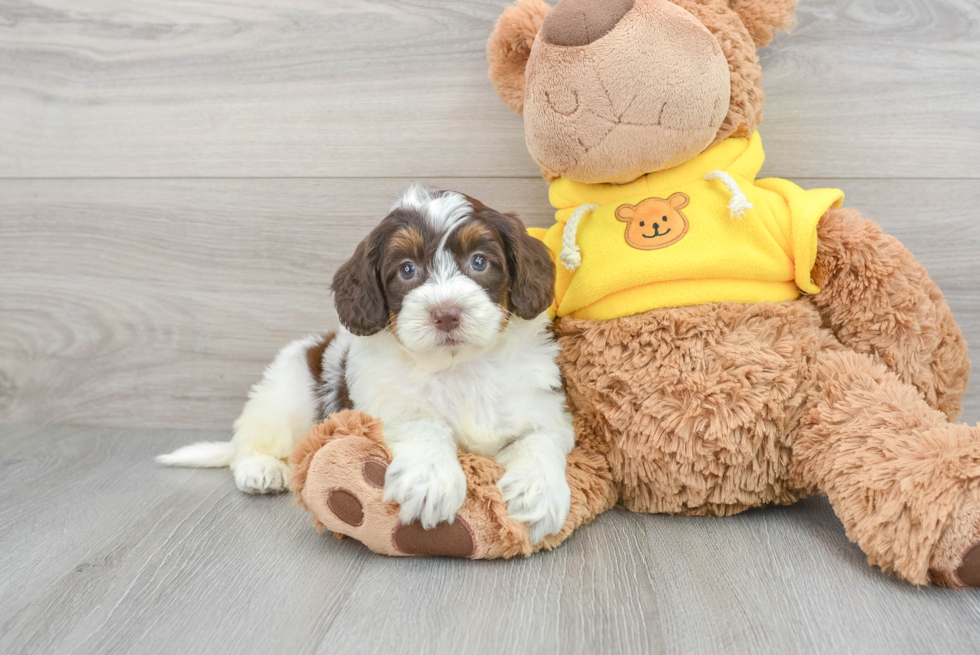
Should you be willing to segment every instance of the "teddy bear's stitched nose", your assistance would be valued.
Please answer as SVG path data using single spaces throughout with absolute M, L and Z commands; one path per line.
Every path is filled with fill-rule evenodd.
M 542 37 L 547 43 L 564 46 L 580 46 L 587 45 L 601 38 L 611 31 L 634 5 L 634 0 L 561 0 L 547 15 L 542 25 Z

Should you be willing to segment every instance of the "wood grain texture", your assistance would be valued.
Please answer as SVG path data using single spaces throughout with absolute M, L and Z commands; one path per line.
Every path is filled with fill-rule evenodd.
M 246 392 L 278 349 L 297 336 L 337 327 L 329 286 L 333 273 L 409 184 L 409 180 L 123 181 L 0 181 L 0 343 L 0 422 L 227 428 L 240 409 Z M 500 206 L 524 209 L 531 223 L 547 224 L 546 186 L 538 180 L 453 180 L 453 187 Z
M 525 150 L 521 120 L 500 104 L 487 78 L 485 41 L 507 0 L 397 1 L 236 0 L 232 2 L 149 0 L 1 0 L 0 19 L 0 176 L 8 177 L 537 176 L 539 172 Z M 770 159 L 769 174 L 797 177 L 980 177 L 980 64 L 980 6 L 973 0 L 802 0 L 795 33 L 781 36 L 763 54 L 767 100 L 763 130 Z
M 0 181 L 0 385 L 0 422 L 103 426 L 143 426 L 227 429 L 239 412 L 248 389 L 281 346 L 296 337 L 337 326 L 328 284 L 336 270 L 409 182 L 405 180 L 76 180 L 68 181 Z M 969 341 L 980 344 L 980 291 L 974 281 L 980 271 L 980 186 L 972 181 L 803 180 L 803 186 L 842 186 L 850 206 L 858 207 L 911 247 L 943 289 Z M 545 184 L 538 180 L 469 180 L 427 180 L 434 186 L 451 186 L 503 210 L 517 210 L 532 225 L 550 223 Z M 975 385 L 968 398 L 965 419 L 980 420 L 980 396 Z M 909 198 L 924 199 L 910 207 Z
M 790 507 L 757 510 L 729 518 L 687 518 L 608 512 L 553 552 L 505 562 L 387 558 L 374 555 L 355 542 L 317 534 L 305 513 L 286 497 L 249 497 L 235 490 L 229 471 L 154 468 L 150 456 L 195 439 L 220 438 L 219 434 L 196 431 L 45 428 L 15 428 L 0 426 L 0 468 L 5 482 L 0 493 L 0 651 L 6 654 L 213 653 L 503 653 L 545 655 L 564 653 L 971 653 L 980 650 L 980 592 L 913 587 L 870 568 L 825 501 L 814 498 Z

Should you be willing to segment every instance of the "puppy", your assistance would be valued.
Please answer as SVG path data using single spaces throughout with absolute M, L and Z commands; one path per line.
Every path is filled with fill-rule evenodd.
M 314 423 L 341 409 L 355 408 L 381 419 L 393 460 L 386 472 L 384 500 L 400 504 L 403 524 L 419 520 L 425 528 L 452 521 L 466 496 L 466 479 L 457 458 L 457 449 L 493 457 L 506 469 L 499 483 L 510 517 L 529 524 L 533 544 L 561 529 L 569 511 L 571 497 L 564 470 L 574 438 L 556 361 L 558 350 L 545 311 L 553 300 L 554 266 L 544 245 L 528 235 L 517 216 L 498 213 L 472 198 L 450 191 L 431 192 L 413 185 L 335 274 L 332 287 L 342 327 L 335 333 L 295 341 L 281 351 L 252 390 L 229 444 L 196 444 L 157 458 L 163 465 L 232 466 L 238 488 L 248 493 L 280 492 L 288 487 L 288 468 L 283 461 Z

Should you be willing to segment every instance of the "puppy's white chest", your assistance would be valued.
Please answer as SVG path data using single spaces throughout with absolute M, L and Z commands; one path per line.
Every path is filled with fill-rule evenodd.
M 457 443 L 466 450 L 492 456 L 520 430 L 516 418 L 519 414 L 512 399 L 513 388 L 509 389 L 494 374 L 493 367 L 488 365 L 470 365 L 434 374 L 428 377 L 420 387 L 420 401 L 443 419 L 452 429 Z

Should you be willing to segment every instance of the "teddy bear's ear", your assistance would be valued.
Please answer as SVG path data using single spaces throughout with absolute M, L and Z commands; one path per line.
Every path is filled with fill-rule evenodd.
M 687 206 L 689 202 L 689 198 L 685 193 L 678 192 L 671 195 L 667 200 L 668 203 L 673 209 L 678 210 L 682 209 Z
M 729 5 L 738 14 L 758 48 L 768 45 L 773 39 L 777 29 L 788 30 L 794 26 L 795 22 L 794 13 L 798 0 L 729 0 Z
M 618 220 L 624 222 L 630 222 L 634 215 L 635 211 L 635 205 L 625 204 L 620 206 L 615 210 L 615 215 Z
M 498 95 L 507 107 L 518 113 L 522 113 L 524 103 L 525 69 L 535 38 L 539 31 L 546 15 L 551 7 L 540 0 L 519 0 L 518 5 L 507 8 L 500 17 L 488 41 L 487 50 L 490 64 L 489 75 Z

